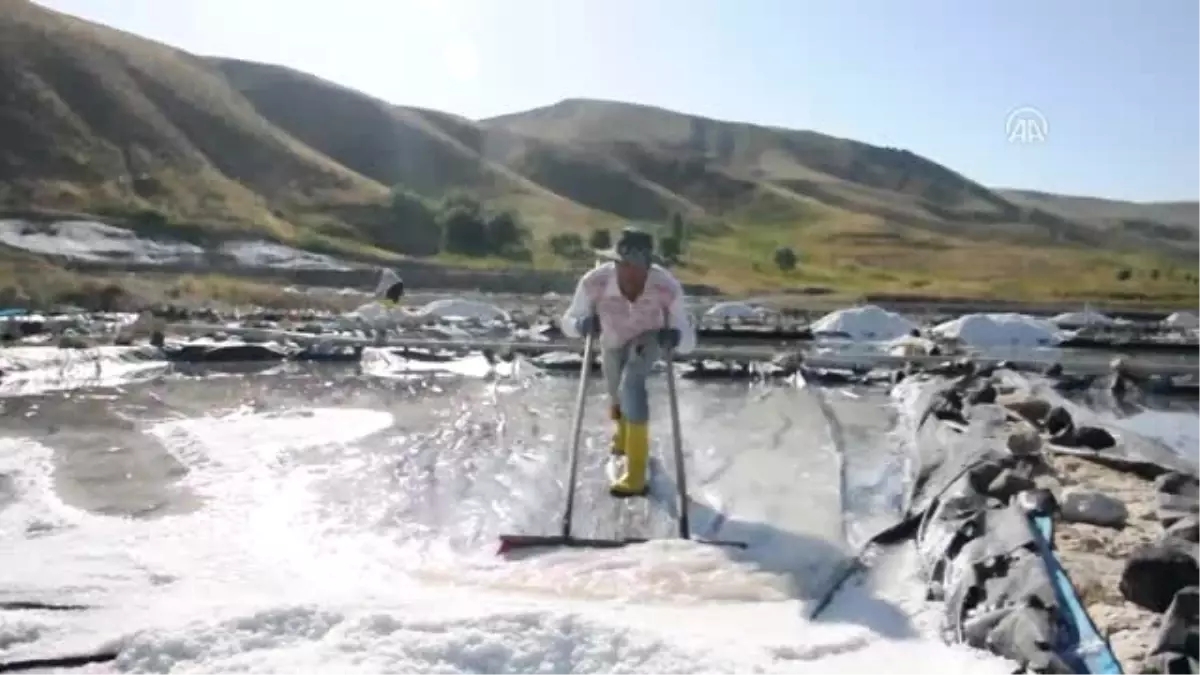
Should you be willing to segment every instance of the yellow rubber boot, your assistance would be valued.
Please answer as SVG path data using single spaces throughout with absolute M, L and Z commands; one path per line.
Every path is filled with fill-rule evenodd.
M 622 497 L 629 496 L 642 496 L 647 493 L 646 476 L 649 449 L 648 428 L 648 423 L 636 423 L 625 421 L 625 471 L 621 478 L 610 486 L 610 493 L 614 496 Z
M 621 456 L 625 454 L 625 448 L 626 426 L 621 413 L 619 406 L 613 404 L 610 408 L 610 419 L 615 422 L 616 427 L 612 437 L 610 451 L 612 455 Z

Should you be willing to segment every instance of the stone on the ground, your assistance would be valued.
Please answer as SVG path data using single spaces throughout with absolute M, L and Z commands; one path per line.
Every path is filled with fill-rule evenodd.
M 1156 491 L 1156 516 L 1165 528 L 1171 529 L 1176 524 L 1200 512 L 1200 502 L 1197 498 L 1200 494 L 1200 481 L 1196 477 L 1178 472 L 1169 472 L 1157 477 L 1154 482 Z
M 1095 450 L 1102 450 L 1115 447 L 1116 441 L 1112 434 L 1106 430 L 1101 428 L 1088 426 L 1081 426 L 1076 429 L 1073 440 L 1075 445 L 1089 448 Z
M 1003 469 L 989 484 L 985 493 L 1006 503 L 1013 497 L 1019 493 L 1036 487 L 1034 481 L 1009 469 Z
M 1020 457 L 1027 457 L 1039 454 L 1042 448 L 1043 442 L 1040 436 L 1032 429 L 1017 430 L 1009 435 L 1006 444 L 1009 451 L 1013 456 Z
M 1162 619 L 1158 633 L 1148 655 L 1145 672 L 1172 673 L 1200 673 L 1200 587 L 1190 586 L 1177 592 Z
M 1099 492 L 1072 488 L 1067 488 L 1060 501 L 1061 517 L 1068 522 L 1077 522 L 1122 529 L 1128 520 L 1128 510 L 1123 502 L 1113 497 Z
M 1023 400 L 1017 401 L 1006 404 L 1006 407 L 1030 423 L 1039 424 L 1049 414 L 1051 407 L 1047 401 L 1040 399 L 1031 398 Z
M 978 493 L 987 495 L 989 487 L 994 480 L 1004 471 L 1005 467 L 998 462 L 989 461 L 984 463 L 979 464 L 970 469 L 968 473 L 968 479 L 973 489 Z
M 1200 478 L 1173 471 L 1159 476 L 1154 480 L 1155 488 L 1158 492 L 1195 498 L 1200 497 Z
M 1180 519 L 1171 525 L 1166 529 L 1165 536 L 1170 537 L 1174 537 L 1186 542 L 1196 543 L 1200 542 L 1200 516 L 1193 514 Z
M 1054 406 L 1042 421 L 1042 427 L 1051 437 L 1065 435 L 1074 430 L 1074 422 L 1069 412 L 1064 408 L 1060 406 Z
M 995 404 L 997 397 L 997 391 L 994 385 L 989 382 L 969 394 L 967 399 L 970 404 Z
M 1161 613 L 1167 610 L 1177 592 L 1184 588 L 1196 585 L 1200 572 L 1195 555 L 1185 543 L 1173 538 L 1167 538 L 1159 542 L 1142 545 L 1132 551 L 1126 561 L 1119 584 L 1119 590 L 1128 601 L 1157 613 Z

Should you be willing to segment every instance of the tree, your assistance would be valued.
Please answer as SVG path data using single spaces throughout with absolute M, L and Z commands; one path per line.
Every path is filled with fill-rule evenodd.
M 594 249 L 609 249 L 612 245 L 611 235 L 608 229 L 598 228 L 591 233 L 589 240 L 590 247 Z
M 436 217 L 442 232 L 444 250 L 463 255 L 478 257 L 496 255 L 515 260 L 532 260 L 532 254 L 528 245 L 530 237 L 528 229 L 523 225 L 515 214 L 509 211 L 487 212 L 479 202 L 466 195 L 456 194 L 448 197 L 442 201 L 442 209 Z
M 474 197 L 468 193 L 456 190 L 450 192 L 443 197 L 440 207 L 442 212 L 457 209 L 465 210 L 480 219 L 483 210 L 481 203 Z
M 573 233 L 560 233 L 549 238 L 549 246 L 554 254 L 569 260 L 574 260 L 586 257 L 587 252 L 585 248 L 583 239 L 579 234 Z
M 780 247 L 775 250 L 774 257 L 774 261 L 777 267 L 783 271 L 790 271 L 796 268 L 798 260 L 797 256 L 793 249 L 789 247 Z
M 155 209 L 141 209 L 132 216 L 131 220 L 135 230 L 146 233 L 158 233 L 165 229 L 169 226 L 169 220 L 165 214 Z
M 677 212 L 672 212 L 670 219 L 670 223 L 669 236 L 678 241 L 681 248 L 685 240 L 685 223 L 681 214 Z
M 491 251 L 501 253 L 507 250 L 523 248 L 528 234 L 518 221 L 514 214 L 508 211 L 503 211 L 489 215 L 487 219 L 487 236 Z
M 373 238 L 388 248 L 416 255 L 432 255 L 437 253 L 443 245 L 443 232 L 436 213 L 432 206 L 422 198 L 398 186 L 392 190 L 385 224 L 381 223 L 382 227 L 377 227 Z
M 1150 278 L 1157 281 L 1160 277 L 1161 273 L 1159 269 L 1155 268 L 1150 271 Z
M 1117 281 L 1125 281 L 1129 280 L 1132 276 L 1132 269 L 1124 268 L 1117 271 L 1116 276 Z
M 474 212 L 461 206 L 455 206 L 440 213 L 437 218 L 444 237 L 443 249 L 449 252 L 472 256 L 486 256 L 490 250 L 487 225 Z
M 681 243 L 679 239 L 672 235 L 672 236 L 663 237 L 659 239 L 659 253 L 667 262 L 678 262 L 681 252 Z
M 128 295 L 125 289 L 121 285 L 114 283 L 108 283 L 101 287 L 95 295 L 95 300 L 97 308 L 103 312 L 115 312 L 123 310 L 127 304 Z
M 491 253 L 512 259 L 528 260 L 533 257 L 528 245 L 529 231 L 511 211 L 502 211 L 490 215 L 487 219 L 487 230 L 489 249 Z

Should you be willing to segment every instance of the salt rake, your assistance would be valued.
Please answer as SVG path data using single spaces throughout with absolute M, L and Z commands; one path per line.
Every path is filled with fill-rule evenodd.
M 585 339 L 581 372 L 573 424 L 566 499 L 560 534 L 550 535 L 501 534 L 497 554 L 501 555 L 517 549 L 557 547 L 608 549 L 648 542 L 652 539 L 637 537 L 614 539 L 580 538 L 572 535 L 571 530 L 578 470 L 579 450 L 586 393 L 592 367 L 593 335 L 589 333 Z M 707 544 L 744 549 L 748 547 L 744 542 L 691 538 L 688 511 L 688 498 L 673 363 L 674 352 L 668 348 L 665 356 L 678 490 L 679 538 Z

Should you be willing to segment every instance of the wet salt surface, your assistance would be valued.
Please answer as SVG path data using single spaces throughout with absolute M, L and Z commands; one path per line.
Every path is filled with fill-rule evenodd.
M 942 645 L 934 633 L 937 611 L 926 606 L 907 556 L 879 561 L 875 573 L 844 591 L 818 623 L 803 619 L 852 546 L 896 513 L 909 469 L 904 432 L 920 396 L 896 400 L 868 388 L 818 389 L 679 382 L 696 535 L 746 540 L 752 547 L 744 553 L 677 540 L 671 500 L 614 503 L 601 486 L 608 432 L 603 406 L 589 406 L 575 524 L 581 536 L 619 536 L 635 526 L 660 540 L 615 551 L 557 550 L 506 560 L 492 555 L 499 532 L 557 532 L 575 378 L 496 374 L 481 363 L 425 365 L 416 373 L 384 360 L 356 369 L 288 366 L 246 375 L 143 377 L 81 390 L 56 390 L 2 400 L 6 422 L 0 434 L 0 538 L 14 544 L 0 549 L 0 598 L 95 605 L 78 613 L 0 613 L 0 661 L 90 649 L 116 640 L 124 647 L 114 669 L 128 673 L 309 673 L 621 673 L 820 673 L 913 665 L 912 671 L 1007 673 L 1009 665 L 977 652 Z M 1172 447 L 1196 436 L 1177 412 L 1142 412 L 1116 420 L 1121 425 L 1147 420 Z M 664 417 L 665 383 L 653 381 L 655 451 L 670 489 L 670 427 Z M 1158 414 L 1178 423 L 1178 434 L 1167 439 Z
M 750 539 L 757 549 L 746 555 L 669 539 L 616 551 L 563 550 L 506 562 L 491 555 L 501 531 L 552 532 L 557 528 L 574 380 L 559 378 L 374 377 L 307 373 L 156 380 L 106 388 L 7 399 L 4 404 L 16 423 L 6 426 L 0 455 L 14 495 L 0 514 L 0 536 L 22 544 L 0 551 L 0 587 L 6 596 L 92 603 L 101 608 L 70 615 L 27 614 L 5 628 L 4 659 L 122 640 L 121 670 L 339 668 L 431 671 L 794 670 L 809 665 L 856 667 L 866 655 L 934 650 L 955 664 L 975 663 L 979 655 L 922 642 L 906 608 L 864 587 L 854 591 L 865 611 L 825 625 L 808 626 L 801 610 L 843 554 L 840 465 L 824 410 L 807 389 L 679 384 L 694 496 L 693 525 L 699 531 Z M 676 527 L 666 502 L 616 503 L 603 491 L 603 463 L 608 431 L 601 406 L 590 406 L 575 530 L 582 535 L 613 536 L 622 522 L 668 538 Z M 734 646 L 715 639 L 713 626 L 734 616 L 760 628 Z M 665 406 L 658 405 L 654 422 L 656 457 L 669 456 Z M 841 446 L 869 438 L 854 423 L 843 423 Z M 653 396 L 663 401 L 663 382 L 655 381 Z
M 123 648 L 118 662 L 90 668 L 139 672 L 317 669 L 424 672 L 727 672 L 861 672 L 885 663 L 899 672 L 957 671 L 1008 672 L 1012 666 L 985 654 L 941 644 L 908 558 L 888 559 L 871 579 L 844 591 L 819 623 L 805 621 L 806 608 L 853 544 L 897 509 L 907 469 L 903 427 L 912 404 L 865 388 L 815 389 L 679 382 L 695 533 L 751 542 L 746 554 L 676 540 L 669 502 L 614 502 L 602 488 L 608 425 L 601 405 L 588 407 L 576 524 L 578 535 L 613 536 L 634 525 L 663 540 L 615 551 L 557 550 L 509 561 L 492 555 L 498 532 L 557 532 L 575 379 L 495 375 L 469 365 L 461 375 L 397 372 L 392 364 L 376 364 L 369 377 L 347 369 L 298 369 L 207 378 L 174 377 L 6 399 L 0 456 L 0 539 L 20 544 L 0 549 L 0 598 L 90 603 L 96 609 L 75 613 L 0 613 L 0 661 L 92 648 L 115 639 Z M 671 466 L 664 382 L 652 383 L 654 446 L 669 481 Z

